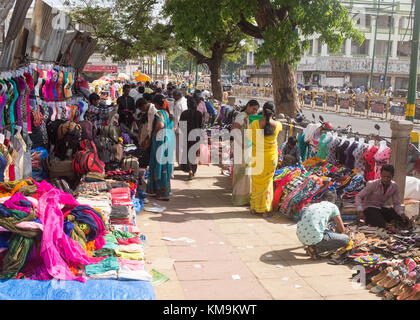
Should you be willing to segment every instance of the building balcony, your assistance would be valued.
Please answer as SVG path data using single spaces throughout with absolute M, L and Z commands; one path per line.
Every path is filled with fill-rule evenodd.
M 303 58 L 297 68 L 297 71 L 309 71 L 330 72 L 332 71 L 350 73 L 370 73 L 372 60 L 370 57 L 357 57 L 353 55 L 352 57 L 339 57 L 335 56 L 323 57 L 311 57 Z M 392 60 L 390 59 L 388 63 L 388 74 L 405 75 L 409 75 L 409 65 L 405 59 L 399 60 Z M 386 58 L 376 58 L 374 65 L 374 73 L 384 73 Z

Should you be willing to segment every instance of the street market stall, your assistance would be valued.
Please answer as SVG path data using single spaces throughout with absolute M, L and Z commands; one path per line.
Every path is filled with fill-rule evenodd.
M 4 49 L 0 58 L 0 110 L 1 114 L 0 131 L 0 299 L 36 300 L 81 299 L 155 299 L 151 274 L 146 270 L 143 243 L 145 237 L 136 226 L 136 215 L 144 208 L 145 196 L 140 187 L 138 166 L 126 160 L 132 150 L 129 140 L 123 133 L 109 125 L 97 138 L 92 130 L 92 124 L 84 119 L 89 105 L 84 92 L 86 85 L 76 80 L 97 44 L 88 34 L 71 29 L 69 24 L 52 29 L 50 40 L 38 41 L 40 36 L 50 24 L 39 24 L 38 18 L 44 14 L 50 19 L 59 14 L 64 22 L 70 19 L 57 9 L 52 15 L 52 8 L 40 0 L 36 0 L 34 10 L 41 15 L 34 15 L 29 29 L 25 28 L 23 19 L 32 1 L 16 1 L 13 9 L 12 24 L 8 31 Z M 27 47 L 16 46 L 16 42 L 27 45 L 30 55 L 21 54 Z M 33 34 L 35 39 L 33 44 L 28 34 Z

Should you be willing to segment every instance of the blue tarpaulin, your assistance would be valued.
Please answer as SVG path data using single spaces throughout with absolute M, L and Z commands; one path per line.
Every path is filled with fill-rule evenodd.
M 150 282 L 144 281 L 129 281 L 107 280 L 88 280 L 84 283 L 77 281 L 70 281 L 50 280 L 46 281 L 36 280 L 4 280 L 0 282 L 0 300 L 155 300 L 155 295 L 154 290 Z

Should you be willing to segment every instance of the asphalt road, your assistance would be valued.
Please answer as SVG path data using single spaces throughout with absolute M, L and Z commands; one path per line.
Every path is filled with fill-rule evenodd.
M 383 120 L 370 118 L 365 118 L 353 116 L 331 112 L 308 109 L 304 108 L 303 111 L 304 116 L 312 121 L 312 113 L 315 114 L 317 121 L 320 114 L 324 119 L 324 121 L 330 122 L 334 128 L 339 126 L 343 128 L 350 124 L 352 125 L 353 132 L 358 132 L 362 134 L 378 134 L 378 131 L 374 127 L 375 124 L 378 124 L 381 128 L 379 132 L 380 136 L 391 137 L 390 121 Z M 236 101 L 237 104 L 245 104 L 248 100 L 244 98 L 237 98 Z M 420 124 L 414 124 L 414 130 L 420 133 Z M 264 100 L 258 100 L 261 106 L 267 101 Z M 399 120 L 403 120 L 402 116 Z

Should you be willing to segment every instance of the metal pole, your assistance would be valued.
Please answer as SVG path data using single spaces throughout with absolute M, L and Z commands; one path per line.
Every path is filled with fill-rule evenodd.
M 371 71 L 370 78 L 370 82 L 369 89 L 372 89 L 373 81 L 373 76 L 375 57 L 376 47 L 376 43 L 378 24 L 379 10 L 380 4 L 380 0 L 377 0 L 377 11 L 376 18 L 375 31 L 374 42 L 373 53 Z
M 189 72 L 188 81 L 188 93 L 191 93 L 191 80 L 192 64 L 192 57 L 190 60 Z
M 409 84 L 407 101 L 406 114 L 406 120 L 414 122 L 415 111 L 415 107 L 417 92 L 417 78 L 418 70 L 419 48 L 420 19 L 420 0 L 415 0 L 415 6 L 414 25 L 412 33 L 411 54 Z
M 197 89 L 198 85 L 198 62 L 196 62 L 196 67 L 195 74 L 196 72 L 195 77 L 195 89 Z
M 391 15 L 390 20 L 390 27 L 388 43 L 386 60 L 385 67 L 384 77 L 384 81 L 382 85 L 382 90 L 384 90 L 385 89 L 386 81 L 388 66 L 389 58 L 389 54 L 391 43 L 391 32 L 393 29 L 394 24 L 393 19 L 394 10 L 395 0 L 393 0 L 393 6 Z
M 157 81 L 157 75 L 158 61 L 158 55 L 156 55 L 156 59 L 155 72 L 155 81 Z

